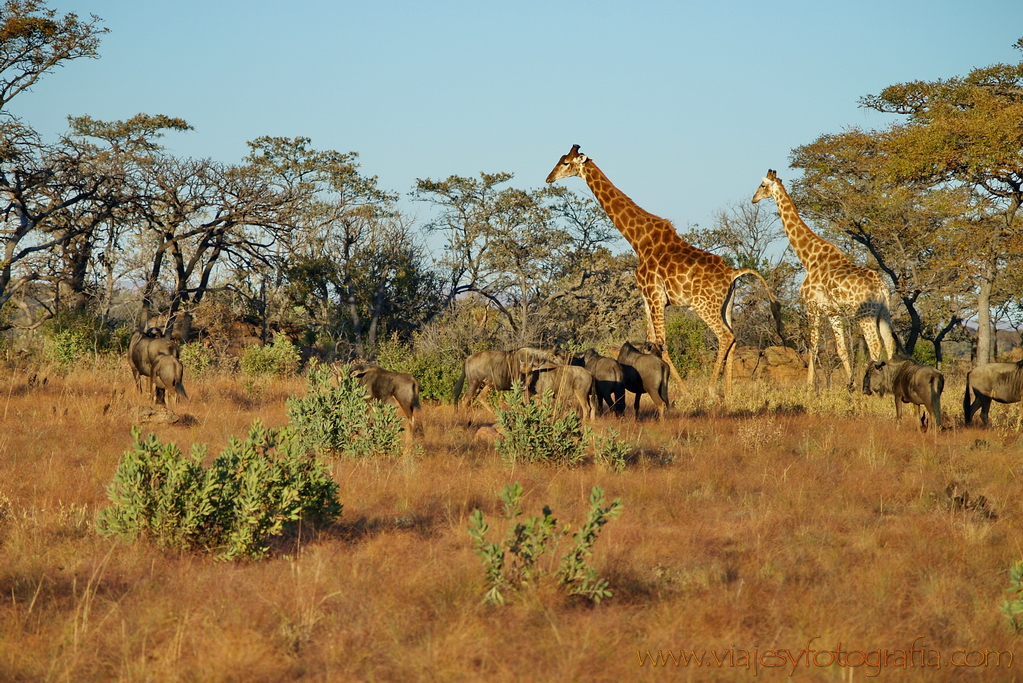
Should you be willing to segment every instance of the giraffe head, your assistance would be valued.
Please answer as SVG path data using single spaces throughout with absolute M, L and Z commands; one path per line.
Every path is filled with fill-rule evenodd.
M 590 159 L 585 155 L 579 153 L 579 145 L 575 144 L 568 154 L 563 155 L 557 164 L 547 177 L 546 182 L 551 183 L 564 178 L 575 176 L 583 177 L 583 166 Z
M 781 181 L 777 177 L 776 170 L 769 169 L 767 176 L 763 178 L 762 182 L 752 199 L 753 204 L 767 197 L 774 197 L 774 190 L 781 185 Z

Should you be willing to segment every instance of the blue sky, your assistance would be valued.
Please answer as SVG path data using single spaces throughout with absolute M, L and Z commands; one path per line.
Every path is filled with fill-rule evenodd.
M 685 227 L 710 227 L 715 213 L 733 203 L 748 201 L 769 167 L 790 181 L 790 150 L 850 126 L 881 128 L 889 119 L 857 107 L 858 99 L 894 83 L 964 76 L 972 68 L 1023 59 L 1012 45 L 1023 33 L 1019 0 L 956 1 L 870 0 L 850 4 L 823 2 L 602 2 L 397 2 L 181 0 L 160 3 L 135 0 L 51 0 L 48 6 L 84 17 L 95 13 L 111 31 L 101 42 L 101 59 L 72 61 L 11 102 L 8 108 L 51 139 L 65 130 L 68 114 L 120 121 L 140 112 L 185 118 L 196 130 L 164 137 L 165 146 L 176 154 L 237 163 L 248 151 L 245 142 L 262 135 L 310 137 L 314 148 L 359 152 L 363 174 L 378 176 L 380 187 L 407 196 L 417 179 L 504 171 L 514 173 L 513 187 L 538 188 L 561 155 L 577 142 L 638 205 Z M 416 202 L 404 208 L 426 219 L 429 207 Z M 581 178 L 560 182 L 588 195 Z

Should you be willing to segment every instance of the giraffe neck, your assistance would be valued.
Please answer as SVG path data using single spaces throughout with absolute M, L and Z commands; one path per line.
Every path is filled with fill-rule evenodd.
M 776 186 L 773 195 L 788 239 L 795 253 L 805 268 L 809 272 L 815 269 L 817 265 L 837 257 L 843 260 L 847 260 L 835 245 L 819 236 L 811 230 L 801 218 L 793 202 L 785 189 L 779 182 Z
M 641 208 L 630 198 L 618 189 L 594 163 L 591 159 L 583 167 L 584 173 L 583 177 L 597 201 L 637 254 L 642 254 L 654 244 L 680 243 L 685 244 L 669 221 L 653 215 Z

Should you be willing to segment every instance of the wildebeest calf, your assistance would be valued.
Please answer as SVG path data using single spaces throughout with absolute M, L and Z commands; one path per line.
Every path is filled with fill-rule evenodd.
M 416 418 L 421 411 L 420 400 L 420 383 L 415 377 L 407 373 L 390 371 L 368 363 L 356 363 L 351 366 L 352 376 L 356 378 L 368 392 L 370 398 L 383 402 L 393 398 L 408 420 L 413 433 L 422 432 L 422 425 Z
M 618 361 L 622 367 L 624 389 L 635 394 L 635 412 L 638 419 L 641 395 L 647 392 L 656 407 L 659 419 L 663 419 L 668 403 L 668 385 L 670 370 L 667 363 L 654 353 L 645 353 L 627 341 L 622 346 L 618 355 Z M 644 348 L 657 350 L 655 344 Z
M 183 375 L 183 366 L 179 359 L 169 354 L 161 354 L 156 357 L 151 369 L 150 386 L 154 402 L 157 402 L 157 393 L 159 389 L 163 389 L 168 403 L 173 407 L 179 399 L 189 400 L 182 383 Z
M 935 368 L 917 363 L 914 359 L 902 354 L 898 354 L 888 361 L 873 362 L 868 367 L 863 380 L 863 391 L 867 394 L 877 393 L 882 396 L 886 393 L 891 393 L 894 398 L 897 421 L 901 421 L 903 403 L 912 403 L 924 407 L 925 411 L 921 416 L 921 425 L 925 430 L 928 426 L 928 414 L 933 428 L 936 432 L 941 429 L 942 422 L 940 400 L 944 385 L 944 376 Z
M 153 390 L 152 369 L 160 355 L 169 355 L 177 359 L 179 355 L 178 346 L 170 338 L 158 336 L 159 331 L 154 328 L 144 332 L 136 330 L 133 334 L 128 348 L 129 361 L 135 381 L 138 394 L 143 392 L 141 378 L 146 377 L 150 379 L 149 388 Z M 158 388 L 155 398 L 158 402 L 162 388 Z
M 624 414 L 625 408 L 625 388 L 623 382 L 623 369 L 620 363 L 614 359 L 602 356 L 596 350 L 591 348 L 585 351 L 581 356 L 573 357 L 572 364 L 584 367 L 594 378 L 598 401 L 598 409 L 605 404 L 609 410 L 613 410 L 618 415 Z
M 965 421 L 967 425 L 971 424 L 972 418 L 979 408 L 982 422 L 987 425 L 990 406 L 992 401 L 1005 404 L 1019 402 L 1023 396 L 1023 361 L 1015 363 L 991 363 L 976 367 L 967 374 L 965 394 L 963 404 Z M 975 399 L 971 403 L 971 391 Z
M 522 373 L 527 376 L 524 392 L 525 401 L 529 401 L 534 393 L 541 395 L 548 391 L 552 393 L 555 400 L 565 400 L 569 397 L 574 397 L 579 406 L 583 420 L 591 420 L 595 417 L 598 401 L 594 378 L 585 368 L 574 365 L 566 365 L 547 362 L 537 365 L 526 361 L 521 367 Z

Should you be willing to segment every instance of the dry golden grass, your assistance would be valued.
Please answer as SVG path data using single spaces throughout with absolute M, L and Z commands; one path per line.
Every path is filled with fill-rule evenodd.
M 743 651 L 800 650 L 816 635 L 812 648 L 869 651 L 923 648 L 941 652 L 1023 650 L 1019 637 L 1007 633 L 999 608 L 1008 587 L 1007 567 L 1023 556 L 1019 485 L 1021 454 L 1018 412 L 995 405 L 992 429 L 962 428 L 962 381 L 950 380 L 945 405 L 956 426 L 936 436 L 923 436 L 909 419 L 896 429 L 889 401 L 835 390 L 819 394 L 743 383 L 727 406 L 684 395 L 668 421 L 599 418 L 596 430 L 614 426 L 635 450 L 625 473 L 615 474 L 592 465 L 569 470 L 518 465 L 510 469 L 448 406 L 426 406 L 419 445 L 389 460 L 333 463 L 345 510 L 337 528 L 305 531 L 261 563 L 222 563 L 100 537 L 93 525 L 120 456 L 131 443 L 132 408 L 140 404 L 125 370 L 99 367 L 29 388 L 25 372 L 7 373 L 0 394 L 0 681 L 411 681 L 748 680 L 755 672 L 739 665 Z M 510 596 L 510 604 L 497 608 L 482 606 L 483 572 L 465 531 L 473 508 L 482 508 L 497 533 L 504 533 L 497 494 L 515 479 L 524 485 L 526 515 L 549 503 L 559 521 L 581 522 L 593 484 L 625 502 L 623 514 L 603 528 L 592 561 L 615 594 L 601 605 L 580 604 L 544 589 Z M 284 423 L 286 396 L 303 390 L 302 380 L 258 382 L 214 375 L 187 383 L 189 423 L 152 427 L 165 441 L 209 444 L 211 455 L 258 418 L 271 426 Z M 923 668 L 918 654 L 914 666 L 879 670 L 889 680 L 1014 680 L 1016 668 Z M 651 667 L 638 653 L 670 650 L 714 650 L 734 665 Z M 877 667 L 797 666 L 801 680 L 862 680 Z M 985 499 L 995 518 L 950 505 L 945 489 L 952 482 Z M 756 679 L 787 679 L 791 665 L 758 669 Z

